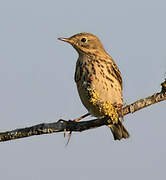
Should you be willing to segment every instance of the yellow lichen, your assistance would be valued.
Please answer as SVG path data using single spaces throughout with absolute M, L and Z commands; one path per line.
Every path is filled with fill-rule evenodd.
M 112 126 L 112 124 L 110 124 L 107 126 L 111 128 Z
M 110 118 L 107 122 L 110 124 L 111 122 Z
M 118 122 L 119 116 L 116 108 L 112 105 L 110 101 L 107 101 L 103 102 L 102 108 L 103 106 L 102 110 L 107 117 L 108 115 L 111 119 L 113 124 Z M 109 119 L 107 122 L 110 123 Z
M 98 107 L 99 112 L 105 116 L 109 116 L 111 118 L 107 121 L 110 125 L 112 123 L 114 124 L 118 122 L 119 116 L 119 115 L 116 108 L 112 105 L 110 101 L 101 102 L 99 95 L 95 90 L 91 89 L 89 89 L 90 97 L 90 102 L 95 106 L 96 106 L 97 109 Z
M 90 101 L 91 102 L 95 105 L 97 105 L 100 100 L 98 93 L 94 90 L 91 90 L 90 95 L 91 96 Z

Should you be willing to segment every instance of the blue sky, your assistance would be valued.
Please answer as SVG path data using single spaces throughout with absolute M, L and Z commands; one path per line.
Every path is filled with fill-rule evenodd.
M 86 109 L 82 105 L 77 92 L 74 78 L 75 64 L 78 56 L 76 52 L 71 46 L 57 40 L 58 37 L 68 37 L 79 32 L 89 32 L 98 36 L 102 42 L 105 48 L 114 59 L 122 72 L 124 85 L 124 98 L 126 103 L 131 103 L 136 100 L 150 95 L 156 92 L 160 91 L 160 83 L 164 80 L 166 73 L 166 25 L 165 21 L 166 13 L 166 2 L 161 0 L 157 1 L 144 0 L 136 1 L 127 0 L 109 1 L 105 0 L 101 1 L 65 1 L 17 0 L 13 1 L 0 1 L 0 82 L 1 86 L 0 91 L 0 131 L 4 131 L 17 128 L 29 126 L 45 122 L 54 122 L 61 118 L 66 119 L 73 119 L 85 113 Z M 6 142 L 0 144 L 1 153 L 0 157 L 1 161 L 0 169 L 1 173 L 1 179 L 48 179 L 56 178 L 61 179 L 106 179 L 110 178 L 115 179 L 163 179 L 165 175 L 166 156 L 165 133 L 166 122 L 164 117 L 166 101 L 157 104 L 139 111 L 134 114 L 126 115 L 124 123 L 131 135 L 130 139 L 119 142 L 113 140 L 112 135 L 107 127 L 102 127 L 84 132 L 80 133 L 73 133 L 70 144 L 67 148 L 64 145 L 65 141 L 62 133 L 32 137 Z

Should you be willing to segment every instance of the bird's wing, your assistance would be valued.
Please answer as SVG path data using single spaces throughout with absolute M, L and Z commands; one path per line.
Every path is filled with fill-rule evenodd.
M 78 59 L 76 63 L 76 68 L 75 72 L 74 79 L 76 83 L 81 79 L 82 72 L 81 69 L 80 62 Z
M 119 69 L 112 58 L 113 57 L 108 56 L 110 57 L 106 59 L 108 60 L 104 59 L 103 59 L 98 60 L 106 64 L 112 76 L 116 79 L 117 79 L 122 89 L 122 80 L 121 71 L 120 73 Z
M 113 60 L 111 61 L 111 65 L 112 73 L 114 74 L 112 74 L 119 82 L 121 86 L 122 89 L 122 76 L 120 71 L 119 70 L 119 69 Z

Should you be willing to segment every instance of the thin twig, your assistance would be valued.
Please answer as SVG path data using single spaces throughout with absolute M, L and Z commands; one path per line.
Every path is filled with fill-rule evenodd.
M 79 122 L 75 122 L 70 120 L 66 120 L 60 119 L 59 121 L 51 123 L 44 123 L 36 125 L 29 127 L 17 129 L 0 133 L 0 142 L 16 139 L 21 138 L 37 135 L 47 134 L 60 132 L 64 132 L 64 130 L 69 131 L 84 131 L 92 128 L 96 128 L 104 125 L 108 125 L 107 120 L 107 118 L 103 118 L 101 119 L 97 119 L 86 121 Z M 133 113 L 139 110 L 156 103 L 166 100 L 166 79 L 161 85 L 162 87 L 161 92 L 153 94 L 154 95 L 139 100 L 131 104 L 127 105 L 123 108 L 123 115 L 126 115 L 130 113 Z

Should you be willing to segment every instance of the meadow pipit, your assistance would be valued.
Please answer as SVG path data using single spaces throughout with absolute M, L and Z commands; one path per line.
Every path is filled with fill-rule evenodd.
M 98 118 L 108 117 L 109 126 L 113 134 L 115 140 L 119 140 L 123 138 L 128 138 L 129 134 L 125 128 L 122 124 L 120 117 L 122 114 L 123 99 L 122 92 L 122 77 L 120 72 L 117 66 L 110 55 L 106 52 L 103 46 L 100 41 L 95 35 L 88 33 L 80 33 L 68 38 L 60 38 L 58 39 L 66 42 L 70 44 L 75 48 L 79 55 L 76 65 L 75 80 L 80 98 L 83 104 L 86 108 L 90 114 Z

